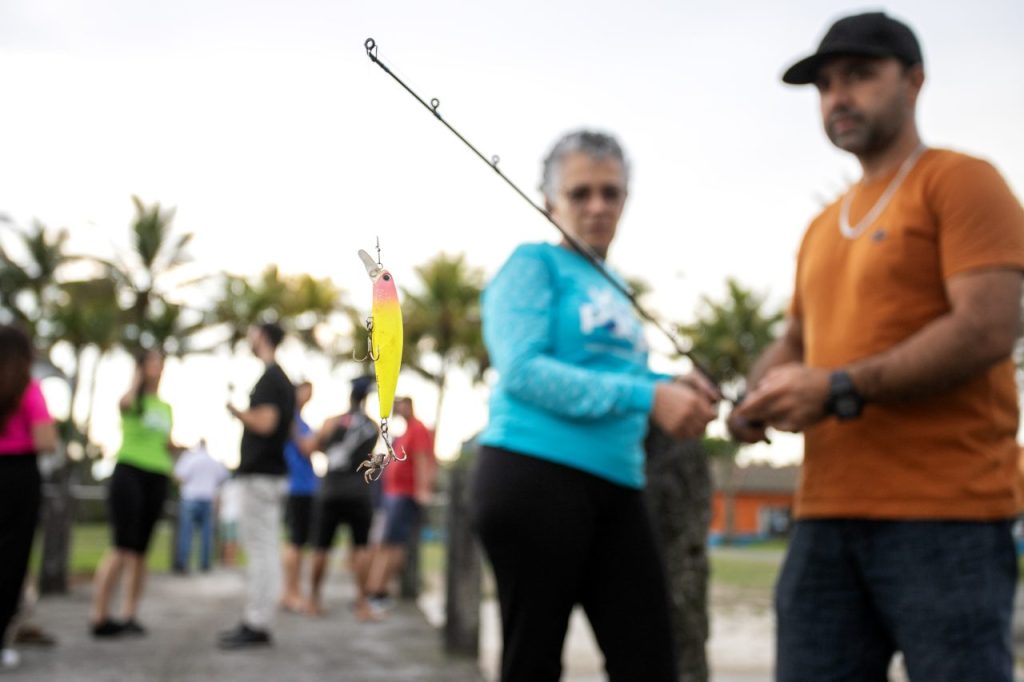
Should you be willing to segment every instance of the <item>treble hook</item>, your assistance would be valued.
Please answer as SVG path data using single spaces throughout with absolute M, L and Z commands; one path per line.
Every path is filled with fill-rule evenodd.
M 379 351 L 375 354 L 373 350 L 372 344 L 373 316 L 366 318 L 367 344 L 367 351 L 365 356 L 361 358 L 356 357 L 356 352 L 353 348 L 352 355 L 353 360 L 360 363 L 370 360 L 375 362 L 379 360 Z
M 389 432 L 389 423 L 387 418 L 382 418 L 381 423 L 381 436 L 386 446 L 389 456 L 396 461 L 406 461 L 408 457 L 406 451 L 402 447 L 402 457 L 398 457 L 392 444 Z

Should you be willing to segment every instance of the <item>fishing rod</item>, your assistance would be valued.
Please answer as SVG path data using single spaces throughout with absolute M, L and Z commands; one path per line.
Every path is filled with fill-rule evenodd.
M 368 57 L 412 96 L 479 158 L 493 170 L 507 185 L 557 229 L 565 241 L 617 290 L 627 298 L 636 312 L 645 320 L 655 326 L 671 343 L 677 353 L 689 359 L 697 371 L 721 392 L 717 382 L 710 371 L 688 350 L 683 348 L 675 334 L 640 304 L 634 291 L 611 273 L 605 266 L 602 259 L 589 246 L 567 231 L 552 218 L 549 212 L 533 200 L 498 167 L 500 157 L 494 155 L 489 159 L 482 153 L 445 119 L 438 110 L 440 105 L 439 99 L 433 98 L 428 103 L 421 97 L 378 58 L 377 45 L 373 38 L 369 38 L 363 43 Z

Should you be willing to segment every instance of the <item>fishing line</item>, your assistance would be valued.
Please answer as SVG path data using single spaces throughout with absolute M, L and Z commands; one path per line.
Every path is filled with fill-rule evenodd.
M 532 199 L 499 168 L 500 156 L 494 155 L 488 158 L 482 153 L 445 119 L 439 111 L 440 100 L 434 97 L 428 103 L 380 60 L 377 54 L 377 45 L 374 39 L 369 38 L 363 43 L 368 57 L 413 97 L 480 159 L 486 164 L 516 193 L 556 228 L 570 247 L 578 253 L 616 289 L 628 299 L 637 313 L 645 320 L 653 325 L 670 341 L 677 353 L 689 359 L 695 369 L 717 388 L 719 384 L 708 369 L 687 350 L 683 348 L 675 334 L 650 313 L 640 304 L 634 291 L 616 277 L 605 267 L 601 258 L 586 244 L 565 230 L 551 217 L 550 213 Z

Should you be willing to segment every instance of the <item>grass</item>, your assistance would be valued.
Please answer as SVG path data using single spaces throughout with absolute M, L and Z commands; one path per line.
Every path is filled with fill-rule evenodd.
M 110 531 L 108 526 L 102 523 L 76 524 L 71 533 L 70 566 L 70 575 L 80 577 L 87 577 L 93 574 L 110 542 Z M 166 523 L 162 522 L 157 525 L 150 546 L 147 563 L 152 572 L 168 572 L 171 567 L 171 527 Z M 42 547 L 42 537 L 39 533 L 34 544 L 30 565 L 32 572 L 37 572 L 41 561 Z
M 771 590 L 777 578 L 786 545 L 785 541 L 777 540 L 740 548 L 731 548 L 727 551 L 712 550 L 710 558 L 712 584 L 742 589 Z M 109 543 L 109 529 L 105 523 L 77 524 L 73 529 L 70 565 L 72 575 L 83 577 L 92 575 Z M 171 567 L 171 526 L 162 522 L 157 526 L 148 555 L 148 566 L 152 572 L 168 572 Z M 445 548 L 442 542 L 432 541 L 421 544 L 421 563 L 423 576 L 429 580 L 434 576 L 442 576 L 445 569 Z M 41 536 L 34 545 L 31 565 L 34 572 L 38 570 L 41 557 Z M 1019 560 L 1020 572 L 1024 575 L 1024 555 Z
M 94 573 L 103 555 L 110 543 L 110 531 L 108 525 L 103 523 L 75 524 L 71 535 L 70 570 L 71 576 L 88 577 Z M 171 537 L 172 529 L 168 522 L 159 522 L 152 539 L 147 557 L 148 568 L 153 572 L 170 572 L 172 559 Z M 445 561 L 443 544 L 436 541 L 423 543 L 421 547 L 421 563 L 424 576 L 442 573 L 444 569 Z M 42 545 L 42 538 L 40 533 L 33 546 L 33 551 L 30 565 L 33 572 L 37 572 L 41 563 Z M 335 546 L 343 546 L 343 541 Z
M 710 558 L 711 568 L 710 580 L 713 585 L 722 585 L 740 589 L 763 590 L 772 590 L 781 567 L 781 562 L 773 563 L 741 556 L 718 556 L 713 553 Z

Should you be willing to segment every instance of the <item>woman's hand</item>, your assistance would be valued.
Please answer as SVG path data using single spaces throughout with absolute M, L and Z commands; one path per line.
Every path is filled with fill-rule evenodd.
M 721 393 L 716 385 L 704 375 L 699 372 L 694 371 L 689 374 L 674 377 L 674 381 L 690 388 L 704 395 L 713 405 L 722 399 Z
M 697 437 L 703 434 L 708 423 L 717 417 L 717 411 L 714 403 L 704 391 L 695 390 L 686 384 L 674 382 L 660 382 L 655 385 L 655 396 L 651 417 L 658 426 L 672 437 L 679 439 Z

